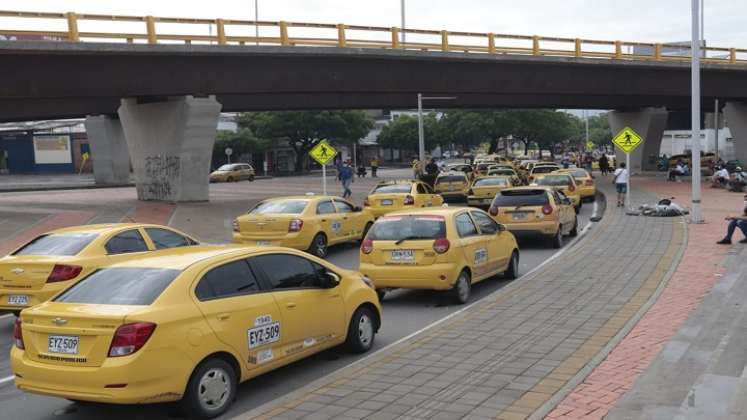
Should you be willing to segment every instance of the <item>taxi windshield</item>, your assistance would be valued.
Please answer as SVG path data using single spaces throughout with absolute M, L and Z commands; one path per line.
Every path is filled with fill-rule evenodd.
M 216 170 L 220 171 L 229 171 L 234 170 L 235 166 L 236 165 L 225 164 L 227 165 L 223 165 Z
M 305 209 L 308 203 L 308 200 L 272 200 L 259 203 L 256 207 L 249 212 L 249 214 L 259 215 L 268 214 L 301 214 Z
M 564 175 L 549 175 L 538 179 L 536 182 L 538 185 L 553 186 L 562 186 L 571 185 L 571 180 L 570 176 Z
M 99 235 L 92 233 L 71 233 L 69 234 L 52 234 L 39 236 L 15 252 L 13 255 L 59 256 L 72 256 L 76 255 Z
M 410 193 L 412 188 L 410 184 L 386 184 L 384 185 L 380 185 L 376 187 L 373 192 L 375 194 L 402 193 Z
M 550 203 L 549 202 L 547 191 L 538 189 L 539 190 L 515 190 L 503 191 L 496 195 L 493 205 L 497 207 L 533 206 L 543 206 Z
M 445 219 L 441 216 L 421 215 L 415 216 L 385 216 L 378 219 L 369 232 L 367 237 L 372 240 L 378 240 L 397 241 L 405 238 L 414 239 L 436 239 L 445 237 L 446 233 Z
M 122 305 L 150 305 L 178 275 L 181 271 L 172 269 L 144 268 L 107 268 L 96 271 L 57 297 L 54 301 L 59 302 L 91 304 Z
M 482 179 L 478 179 L 474 184 L 475 187 L 486 186 L 505 186 L 509 183 L 508 182 L 506 178 L 486 178 Z

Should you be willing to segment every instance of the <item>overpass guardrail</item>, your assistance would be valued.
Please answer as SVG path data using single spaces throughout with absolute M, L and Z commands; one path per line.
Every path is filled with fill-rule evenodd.
M 524 55 L 669 62 L 686 62 L 690 60 L 690 45 L 680 43 L 655 43 L 521 35 L 354 25 L 276 21 L 138 16 L 41 12 L 7 11 L 0 10 L 0 39 L 13 40 L 42 40 L 68 42 L 99 42 L 161 44 L 190 44 L 333 47 L 456 52 L 484 54 Z M 702 51 L 704 63 L 747 65 L 747 49 L 703 46 Z

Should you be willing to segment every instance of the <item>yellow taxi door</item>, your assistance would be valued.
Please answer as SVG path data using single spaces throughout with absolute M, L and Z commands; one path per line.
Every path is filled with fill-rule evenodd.
M 331 199 L 326 199 L 318 202 L 316 210 L 317 218 L 321 229 L 327 235 L 328 243 L 329 245 L 345 241 L 344 225 L 343 214 L 338 214 Z
M 284 354 L 281 350 L 284 342 L 284 328 L 285 324 L 278 306 L 271 293 L 264 292 L 258 278 L 250 267 L 246 259 L 240 259 L 221 263 L 205 271 L 195 285 L 194 294 L 199 308 L 213 331 L 220 340 L 241 356 L 242 361 L 249 370 L 277 364 L 283 359 Z
M 132 259 L 155 248 L 149 238 L 144 234 L 142 230 L 138 228 L 123 231 L 116 234 L 109 238 L 104 245 L 107 263 L 114 263 L 125 260 Z
M 465 211 L 455 216 L 455 223 L 464 257 L 472 272 L 472 282 L 480 280 L 488 271 L 488 251 L 485 237 L 481 236 L 468 211 Z
M 497 222 L 485 213 L 477 211 L 471 211 L 471 214 L 480 231 L 480 235 L 484 238 L 487 250 L 488 266 L 486 271 L 493 274 L 505 271 L 508 265 L 511 254 L 513 250 L 509 237 L 510 235 L 500 233 Z
M 344 305 L 341 294 L 341 286 L 326 287 L 325 280 L 327 269 L 321 265 L 301 256 L 290 254 L 274 253 L 249 258 L 252 268 L 261 272 L 272 292 L 270 294 L 275 300 L 282 314 L 283 328 L 284 354 L 289 356 L 316 351 L 321 345 L 342 338 L 346 334 L 347 324 Z
M 562 230 L 565 235 L 572 229 L 573 220 L 575 216 L 575 210 L 572 204 L 569 204 L 570 200 L 562 191 L 553 191 L 552 197 L 558 209 L 559 217 L 559 221 L 562 225 Z
M 426 207 L 439 206 L 443 204 L 443 199 L 441 195 L 436 193 L 431 187 L 425 184 L 421 184 L 424 190 L 424 192 L 427 196 L 426 201 Z
M 335 199 L 334 203 L 337 213 L 342 219 L 341 221 L 342 225 L 342 233 L 345 240 L 350 240 L 359 239 L 363 230 L 365 221 L 363 219 L 360 212 L 355 212 L 353 205 L 343 200 Z

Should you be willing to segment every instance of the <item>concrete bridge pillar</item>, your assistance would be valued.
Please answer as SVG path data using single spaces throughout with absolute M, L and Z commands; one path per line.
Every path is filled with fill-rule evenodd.
M 747 164 L 747 104 L 743 103 L 728 102 L 725 106 L 723 110 L 725 118 L 726 124 L 728 126 L 734 141 L 733 145 L 736 159 L 740 160 L 743 164 Z
M 135 98 L 122 99 L 118 112 L 121 120 L 133 166 L 138 199 L 175 202 L 194 201 L 207 201 L 209 197 L 209 170 L 221 106 L 213 96 L 207 97 L 179 96 L 169 98 L 159 102 L 140 102 Z
M 96 185 L 122 185 L 130 183 L 130 161 L 123 130 L 119 119 L 110 116 L 98 115 L 96 116 L 86 116 L 85 123 L 87 136 L 91 150 L 94 177 Z
M 625 127 L 629 127 L 644 138 L 644 144 L 632 152 L 631 157 L 631 173 L 639 173 L 642 171 L 656 171 L 656 160 L 652 165 L 649 161 L 649 157 L 653 155 L 658 157 L 660 149 L 663 133 L 667 125 L 668 113 L 665 108 L 645 108 L 640 110 L 631 112 L 625 111 L 613 111 L 608 113 L 608 119 L 613 136 Z M 616 156 L 617 162 L 625 162 L 625 154 L 616 148 Z

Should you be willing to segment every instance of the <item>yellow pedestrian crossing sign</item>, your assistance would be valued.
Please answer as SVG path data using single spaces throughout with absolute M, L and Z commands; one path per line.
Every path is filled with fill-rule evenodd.
M 335 157 L 338 153 L 336 149 L 329 144 L 326 140 L 322 140 L 309 151 L 309 155 L 321 165 L 325 165 L 331 162 Z
M 612 142 L 619 148 L 623 151 L 628 154 L 630 153 L 643 143 L 644 139 L 629 127 L 625 127 L 613 138 Z

